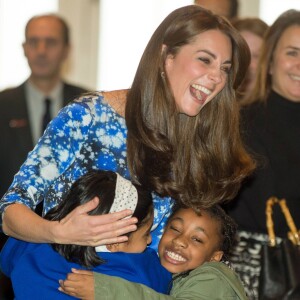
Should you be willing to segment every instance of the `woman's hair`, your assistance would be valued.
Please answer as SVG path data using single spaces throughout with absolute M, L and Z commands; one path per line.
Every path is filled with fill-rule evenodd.
M 249 32 L 261 39 L 261 43 L 262 42 L 267 31 L 269 27 L 268 24 L 259 18 L 255 17 L 250 17 L 248 18 L 237 18 L 233 20 L 231 20 L 231 23 L 237 30 L 243 34 L 242 32 Z M 248 75 L 244 79 L 243 83 L 241 85 L 237 94 L 239 101 L 242 106 L 245 100 L 249 95 L 249 85 L 251 85 L 251 90 L 253 84 L 256 77 L 253 78 L 252 70 L 248 70 L 250 71 Z
M 218 223 L 219 231 L 218 233 L 219 239 L 218 251 L 223 251 L 222 261 L 227 263 L 231 252 L 236 243 L 237 224 L 224 210 L 220 205 L 216 204 L 204 209 L 195 210 L 196 214 L 200 216 L 202 215 L 202 211 L 209 215 L 213 219 Z M 187 209 L 187 207 L 176 204 L 173 208 L 171 216 L 169 218 L 170 221 L 172 217 L 178 210 L 183 209 Z
M 287 29 L 292 26 L 300 26 L 300 11 L 291 9 L 285 12 L 278 17 L 275 21 L 269 28 L 266 33 L 262 47 L 261 54 L 258 65 L 257 76 L 255 85 L 254 89 L 252 93 L 245 103 L 245 104 L 249 104 L 257 101 L 264 102 L 266 101 L 270 93 L 272 86 L 272 76 L 269 71 L 273 59 L 273 55 L 276 49 L 279 40 Z
M 79 206 L 91 200 L 95 197 L 98 197 L 100 201 L 97 207 L 88 213 L 90 215 L 97 215 L 108 214 L 114 201 L 117 176 L 116 172 L 100 170 L 92 170 L 87 173 L 74 182 L 66 196 L 60 204 L 52 209 L 45 215 L 45 219 L 55 221 L 60 221 L 74 209 Z M 104 261 L 96 254 L 95 247 L 89 246 L 83 246 L 67 244 L 52 244 L 53 248 L 68 260 L 72 261 L 87 267 L 92 267 L 98 265 Z M 153 206 L 151 193 L 137 185 L 134 185 L 137 190 L 138 196 L 138 200 L 136 208 L 132 216 L 136 217 L 138 220 L 137 227 L 139 227 L 147 222 L 153 213 Z
M 248 31 L 262 38 L 263 38 L 269 26 L 267 26 L 269 25 L 259 18 L 255 17 L 250 17 L 246 18 L 238 18 L 231 21 L 231 23 L 239 32 L 244 31 Z
M 198 207 L 206 207 L 224 200 L 232 199 L 239 189 L 241 181 L 253 170 L 254 164 L 246 152 L 240 139 L 239 126 L 239 113 L 235 93 L 243 79 L 250 61 L 250 54 L 248 45 L 238 32 L 227 20 L 197 5 L 190 5 L 178 9 L 169 14 L 156 30 L 152 36 L 144 52 L 140 62 L 131 88 L 128 93 L 125 115 L 128 132 L 127 143 L 129 168 L 133 179 L 141 183 L 162 196 L 170 196 L 189 206 Z M 165 70 L 165 61 L 168 55 L 176 55 L 184 45 L 191 44 L 198 35 L 208 30 L 219 30 L 230 38 L 232 46 L 232 66 L 224 89 L 211 101 L 205 106 L 197 116 L 193 117 L 178 113 L 170 85 L 166 76 L 160 76 Z

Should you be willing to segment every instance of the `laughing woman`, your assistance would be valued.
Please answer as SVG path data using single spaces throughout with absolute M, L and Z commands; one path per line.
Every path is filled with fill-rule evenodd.
M 107 92 L 97 92 L 83 95 L 61 110 L 59 114 L 48 126 L 44 134 L 16 175 L 12 184 L 0 203 L 3 231 L 8 235 L 27 241 L 95 246 L 127 240 L 126 232 L 135 230 L 136 218 L 124 218 L 132 213 L 128 210 L 100 216 L 89 216 L 87 212 L 97 207 L 97 201 L 92 201 L 77 208 L 59 222 L 46 220 L 35 214 L 33 210 L 39 202 L 44 201 L 44 213 L 59 203 L 73 182 L 90 169 L 112 170 L 153 191 L 155 213 L 151 247 L 155 250 L 174 201 L 196 208 L 209 206 L 234 197 L 239 189 L 241 181 L 251 172 L 254 166 L 241 141 L 239 131 L 239 116 L 235 93 L 244 76 L 250 61 L 249 49 L 245 41 L 227 20 L 195 4 L 177 9 L 168 15 L 156 29 L 145 49 L 130 89 Z

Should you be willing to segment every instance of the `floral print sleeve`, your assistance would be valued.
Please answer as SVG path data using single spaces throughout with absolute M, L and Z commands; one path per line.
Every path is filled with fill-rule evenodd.
M 43 208 L 43 214 L 59 203 L 74 181 L 91 169 L 111 170 L 129 179 L 129 173 L 126 161 L 126 144 L 127 130 L 124 118 L 116 113 L 104 99 L 101 93 L 83 96 L 62 109 L 56 118 L 52 120 L 36 146 L 28 155 L 26 160 L 15 177 L 11 186 L 0 202 L 0 212 L 1 216 L 7 206 L 15 202 L 22 203 L 33 210 L 39 202 L 44 201 Z M 164 225 L 173 201 L 167 197 L 162 199 L 153 192 L 155 213 L 151 247 L 157 249 L 158 242 L 163 230 Z
M 63 108 L 55 119 L 50 123 L 43 136 L 39 141 L 35 148 L 29 154 L 26 160 L 16 175 L 10 188 L 0 203 L 0 212 L 2 213 L 5 207 L 10 204 L 16 202 L 24 204 L 33 209 L 40 202 L 44 199 L 44 213 L 58 203 L 63 195 L 68 189 L 72 182 L 82 175 L 90 168 L 97 167 L 87 163 L 95 156 L 91 148 L 97 148 L 98 153 L 101 146 L 96 147 L 92 145 L 89 139 L 93 140 L 97 134 L 97 129 L 101 130 L 101 124 L 94 125 L 101 119 L 105 122 L 109 122 L 110 116 L 113 113 L 108 105 L 103 103 L 103 98 L 101 94 L 97 96 L 87 96 L 80 99 Z M 123 121 L 123 132 L 125 138 L 125 124 Z M 96 144 L 100 144 L 100 134 Z

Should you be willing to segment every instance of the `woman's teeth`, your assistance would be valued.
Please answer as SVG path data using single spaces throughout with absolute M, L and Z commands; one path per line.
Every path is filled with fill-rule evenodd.
M 212 92 L 208 89 L 202 86 L 197 84 L 193 84 L 192 86 L 193 88 L 206 94 L 206 95 L 210 95 L 211 93 Z

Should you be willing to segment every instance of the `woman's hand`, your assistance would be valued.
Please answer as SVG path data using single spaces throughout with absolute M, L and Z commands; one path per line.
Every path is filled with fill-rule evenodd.
M 56 243 L 63 244 L 72 244 L 90 246 L 97 246 L 107 244 L 123 242 L 128 240 L 128 237 L 123 235 L 136 229 L 137 218 L 124 218 L 132 215 L 133 212 L 127 209 L 119 212 L 104 215 L 94 216 L 88 215 L 88 212 L 96 208 L 99 202 L 99 198 L 95 197 L 94 199 L 76 208 L 59 222 L 57 222 L 53 229 L 53 235 Z
M 72 267 L 72 272 L 74 272 L 67 275 L 67 279 L 63 280 L 59 280 L 60 287 L 58 289 L 62 292 L 71 296 L 73 296 L 79 298 L 83 300 L 94 300 L 94 277 L 93 272 L 84 270 L 80 270 L 74 269 Z

